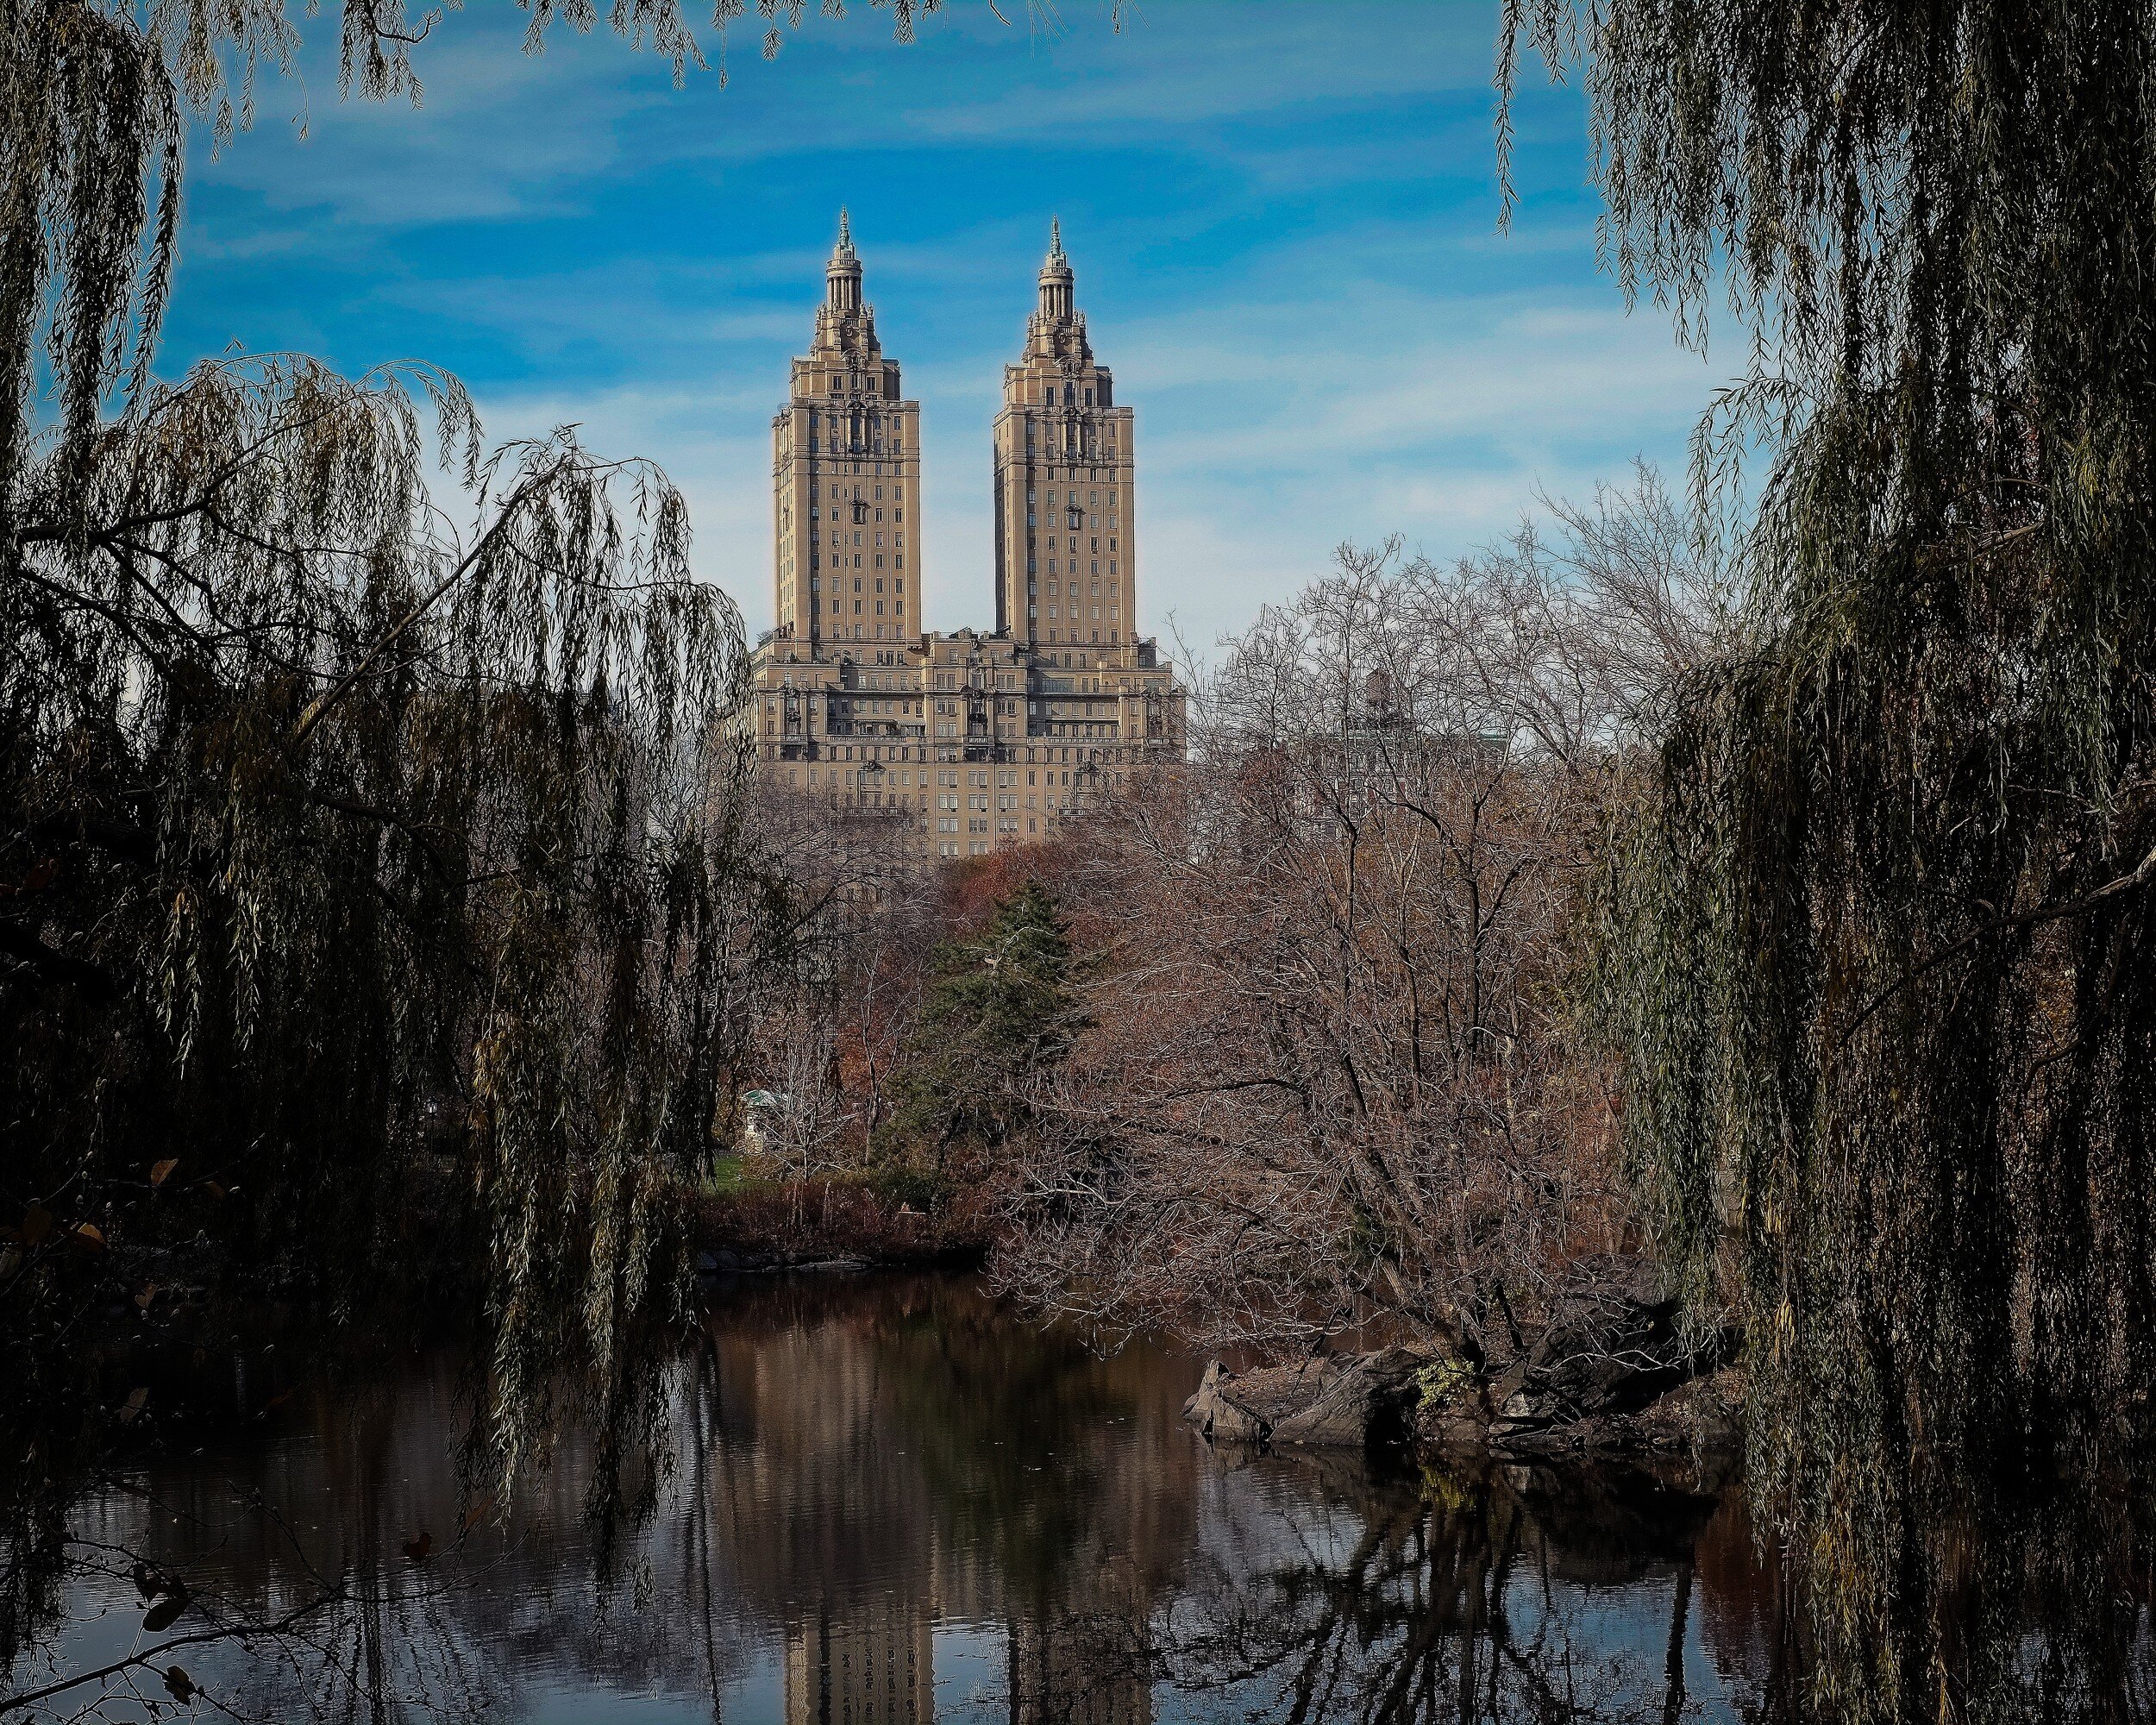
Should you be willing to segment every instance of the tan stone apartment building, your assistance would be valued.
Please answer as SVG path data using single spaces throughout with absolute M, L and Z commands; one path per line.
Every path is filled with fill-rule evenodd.
M 922 627 L 919 403 L 904 398 L 899 363 L 884 357 L 844 214 L 808 354 L 792 361 L 789 398 L 773 419 L 776 625 L 753 655 L 753 697 L 743 716 L 755 741 L 758 771 L 776 782 L 912 824 L 928 857 L 975 856 L 1043 838 L 1087 795 L 1185 752 L 1184 694 L 1170 664 L 1138 630 L 1132 411 L 1115 403 L 1112 372 L 1095 362 L 1056 226 L 1018 361 L 1005 367 L 1004 403 L 993 423 L 995 629 L 943 634 Z

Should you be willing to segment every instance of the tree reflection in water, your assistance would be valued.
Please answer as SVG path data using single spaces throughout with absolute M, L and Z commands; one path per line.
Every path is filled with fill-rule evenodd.
M 1179 1690 L 1233 1692 L 1263 1718 L 1371 1722 L 1650 1721 L 1749 1711 L 1768 1690 L 1772 1584 L 1756 1562 L 1737 1493 L 1717 1502 L 1634 1474 L 1563 1474 L 1516 1468 L 1476 1469 L 1382 1484 L 1340 1465 L 1314 1469 L 1303 1490 L 1247 1496 L 1221 1516 L 1206 1564 L 1171 1612 L 1169 1677 Z M 1702 1571 L 1717 1593 L 1709 1613 L 1699 1613 Z
M 126 1475 L 78 1496 L 68 1516 L 66 1622 L 7 1678 L 13 1697 L 150 1646 L 134 1564 L 185 1580 L 190 1602 L 166 1636 L 297 1619 L 275 1633 L 197 1641 L 146 1666 L 6 1714 L 31 1718 L 141 1717 L 173 1663 L 235 1715 L 272 1720 L 704 1720 L 899 1725 L 938 1717 L 1101 1725 L 1189 1718 L 1380 1723 L 1798 1719 L 1804 1655 L 1734 1490 L 1711 1495 L 1635 1475 L 1489 1468 L 1383 1478 L 1344 1459 L 1228 1458 L 1206 1451 L 1176 1417 L 1197 1363 L 1139 1346 L 1102 1359 L 1069 1333 L 1033 1330 L 950 1278 L 801 1278 L 729 1287 L 699 1333 L 666 1358 L 669 1450 L 648 1520 L 595 1523 L 591 1507 L 636 1503 L 640 1482 L 594 1477 L 635 1447 L 571 1431 L 546 1472 L 503 1509 L 469 1503 L 458 1477 L 459 1358 L 448 1348 L 283 1380 L 235 1356 L 223 1414 L 199 1404 L 173 1418 Z M 2090 1639 L 2029 1591 L 1986 1631 L 2015 1677 L 1950 1717 L 2142 1718 L 2148 1653 L 2141 1589 Z

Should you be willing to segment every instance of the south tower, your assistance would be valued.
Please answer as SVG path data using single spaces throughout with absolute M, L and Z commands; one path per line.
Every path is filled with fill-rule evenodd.
M 789 399 L 773 419 L 776 617 L 780 637 L 859 649 L 918 639 L 921 624 L 918 403 L 902 398 L 900 367 L 881 353 L 873 307 L 862 297 L 862 267 L 842 210 L 838 241 L 826 267 L 826 298 L 818 309 L 809 353 L 791 361 Z

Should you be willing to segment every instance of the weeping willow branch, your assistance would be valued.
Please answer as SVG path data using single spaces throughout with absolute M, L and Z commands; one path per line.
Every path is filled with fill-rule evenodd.
M 498 1485 L 542 1464 L 564 1409 L 592 1408 L 615 1449 L 595 1510 L 630 1514 L 642 1500 L 618 1495 L 661 1412 L 642 1351 L 680 1318 L 679 1179 L 707 1162 L 720 1099 L 737 1093 L 763 977 L 782 973 L 799 908 L 743 812 L 744 761 L 723 726 L 745 687 L 746 643 L 725 595 L 693 576 L 682 500 L 655 467 L 593 458 L 567 432 L 469 459 L 463 511 L 429 491 L 429 444 L 477 445 L 479 426 L 454 380 L 408 367 L 348 380 L 290 356 L 214 362 L 146 395 L 80 451 L 55 427 L 17 477 L 0 554 L 0 881 L 31 883 L 0 907 L 0 1035 L 26 1056 L 0 1072 L 12 1189 L 35 1193 L 147 1191 L 140 1155 L 215 1174 L 219 1208 L 207 1217 L 178 1200 L 97 1213 L 97 1250 L 30 1253 L 9 1282 L 4 1358 L 27 1406 L 65 1408 L 96 1390 L 59 1338 L 128 1287 L 110 1279 L 171 1251 L 214 1254 L 196 1269 L 341 1304 L 381 1286 L 385 1262 L 450 1290 L 478 1329 L 488 1378 L 473 1388 L 471 1465 Z M 9 1584 L 0 1576 L 0 1662 L 17 1646 Z M 464 541 L 447 524 L 467 511 L 486 524 Z
M 416 600 L 394 624 L 367 649 L 355 664 L 308 706 L 292 729 L 289 742 L 295 750 L 304 743 L 310 732 L 371 671 L 377 662 L 479 562 L 511 524 L 516 511 L 528 497 L 542 490 L 554 475 L 549 474 L 531 476 L 502 504 L 493 521 L 471 549 L 435 586 Z
M 2156 879 L 2156 850 L 2152 850 L 2134 869 L 2084 896 L 2064 904 L 2041 906 L 2022 913 L 2002 918 L 1988 927 L 1975 931 L 1898 976 L 1888 988 L 1871 998 L 1850 1021 L 1841 1035 L 1839 1045 L 1845 1049 L 1870 1018 L 1903 990 L 1984 939 L 1992 939 L 2058 920 L 2089 913 L 2120 894 L 2144 888 Z
M 2001 1596 L 2074 1589 L 2091 1660 L 2122 1669 L 2124 1578 L 2063 1558 L 2029 1481 L 2134 1471 L 2156 1369 L 2156 856 L 2117 875 L 2149 842 L 2129 792 L 2156 769 L 2156 9 L 1965 0 L 1915 9 L 1881 0 L 1826 6 L 1514 0 L 1507 37 L 1583 70 L 1593 100 L 1595 170 L 1608 205 L 1599 238 L 1621 287 L 1670 306 L 1681 339 L 1703 344 L 1715 298 L 1751 337 L 1752 372 L 1695 440 L 1695 490 L 1719 510 L 1750 446 L 1766 463 L 1748 534 L 1743 644 L 1680 690 L 1651 784 L 1611 822 L 1596 911 L 1595 1009 L 1625 1074 L 1627 1152 L 1663 1246 L 1705 1323 L 1733 1305 L 1748 1335 L 1753 1475 L 1773 1527 L 1795 1556 L 1820 1659 L 1808 1704 L 1826 1716 L 2028 1716 Z
M 103 1685 L 130 1671 L 147 1671 L 163 1675 L 160 1662 L 182 1650 L 233 1640 L 271 1640 L 285 1635 L 328 1609 L 348 1600 L 348 1592 L 337 1590 L 323 1592 L 275 1618 L 245 1625 L 224 1626 L 170 1637 L 103 1666 L 86 1670 L 46 1685 L 0 1697 L 0 1716 L 22 1711 L 53 1698 L 94 1684 Z

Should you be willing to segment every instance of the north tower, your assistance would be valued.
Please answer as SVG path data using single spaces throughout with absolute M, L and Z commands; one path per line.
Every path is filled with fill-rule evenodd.
M 1094 361 L 1083 313 L 1075 308 L 1075 274 L 1061 244 L 1059 221 L 1052 223 L 1050 248 L 1037 278 L 1038 303 L 1027 324 L 1025 345 L 1018 363 L 1005 367 L 1003 403 L 993 426 L 997 630 L 1017 642 L 1041 649 L 1116 646 L 1138 640 L 1131 409 L 1115 405 L 1112 373 Z

